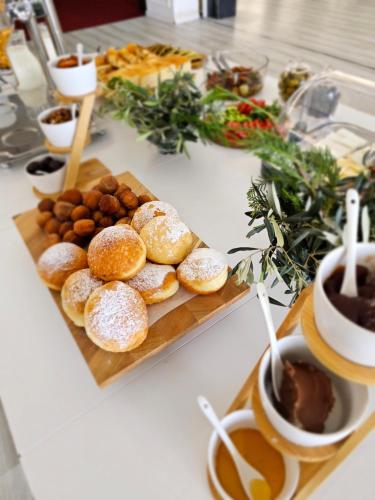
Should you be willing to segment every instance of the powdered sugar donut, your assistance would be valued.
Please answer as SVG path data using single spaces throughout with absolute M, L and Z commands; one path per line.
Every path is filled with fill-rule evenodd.
M 171 297 L 178 291 L 179 285 L 174 267 L 168 265 L 156 264 L 147 262 L 144 268 L 133 278 L 126 283 L 135 289 L 140 293 L 146 304 L 151 304 L 161 302 Z
M 84 326 L 84 310 L 86 302 L 93 291 L 105 283 L 92 275 L 89 269 L 82 269 L 70 275 L 65 282 L 61 292 L 62 304 L 64 311 L 71 320 L 78 326 Z
M 215 292 L 224 286 L 228 276 L 228 266 L 226 256 L 219 251 L 209 248 L 198 248 L 193 251 L 180 265 L 177 269 L 177 277 L 181 284 L 189 291 L 199 294 L 210 294 Z
M 155 217 L 160 216 L 169 216 L 178 217 L 177 210 L 173 206 L 166 202 L 160 201 L 151 201 L 145 203 L 138 208 L 135 213 L 132 220 L 131 225 L 139 234 L 145 225 Z
M 38 272 L 42 280 L 51 289 L 60 291 L 65 281 L 70 275 L 76 271 L 87 267 L 87 252 L 73 243 L 62 242 L 54 245 L 45 250 L 38 260 L 37 267 Z
M 148 328 L 148 320 L 145 302 L 137 291 L 121 281 L 112 281 L 94 290 L 86 303 L 84 313 L 84 317 L 86 332 L 89 338 L 102 349 L 113 352 L 124 352 L 132 350 L 139 346 L 147 338 Z
M 147 252 L 147 259 L 160 264 L 179 264 L 188 255 L 191 250 L 193 242 L 192 234 L 187 226 L 176 217 L 166 216 L 159 216 L 154 218 L 142 228 L 140 235 L 146 246 Z

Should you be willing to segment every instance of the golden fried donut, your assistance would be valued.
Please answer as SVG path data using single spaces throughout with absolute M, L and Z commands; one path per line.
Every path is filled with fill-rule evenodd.
M 135 289 L 140 293 L 146 304 L 151 304 L 161 302 L 171 297 L 178 291 L 179 285 L 174 267 L 167 265 L 156 264 L 147 262 L 142 270 L 134 277 L 127 282 L 128 285 Z
M 155 263 L 164 264 L 177 264 L 183 261 L 186 256 L 190 253 L 193 241 L 192 235 L 188 227 L 176 217 L 164 216 L 157 216 L 147 223 L 142 229 L 140 235 L 145 243 L 147 250 L 147 258 Z
M 62 287 L 67 278 L 73 273 L 79 270 L 87 267 L 87 252 L 73 243 L 66 242 L 62 242 L 54 245 L 45 250 L 40 257 L 37 264 L 37 269 L 40 276 L 43 281 L 50 289 L 57 290 L 61 290 Z
M 113 352 L 122 352 L 129 351 L 136 348 L 146 339 L 148 331 L 148 320 L 146 306 L 140 294 L 134 289 L 122 282 L 118 281 L 112 281 L 94 290 L 87 301 L 84 312 L 84 320 L 87 335 L 96 345 L 105 350 Z
M 129 225 L 124 224 L 122 225 L 112 226 L 104 229 L 92 239 L 88 249 L 88 259 L 89 267 L 93 275 L 105 281 L 122 280 L 126 280 L 131 278 L 137 274 L 144 266 L 146 259 L 146 248 L 144 243 L 135 230 Z
M 134 214 L 132 221 L 132 226 L 139 234 L 143 227 L 156 216 L 162 216 L 166 215 L 178 217 L 177 210 L 173 206 L 166 202 L 160 201 L 151 201 L 145 203 L 138 208 Z
M 61 291 L 62 305 L 64 311 L 76 326 L 84 326 L 84 310 L 86 302 L 93 291 L 104 284 L 103 281 L 93 276 L 88 268 L 86 268 L 75 272 L 69 276 L 65 282 Z
M 198 248 L 193 251 L 180 265 L 177 269 L 177 277 L 184 288 L 191 292 L 204 295 L 213 293 L 223 287 L 228 277 L 228 265 L 225 255 L 218 251 L 210 248 Z

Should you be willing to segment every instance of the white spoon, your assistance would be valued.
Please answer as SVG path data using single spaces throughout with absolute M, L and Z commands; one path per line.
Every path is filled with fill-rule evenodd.
M 346 262 L 344 276 L 341 288 L 340 293 L 351 297 L 355 297 L 358 295 L 356 274 L 356 249 L 358 232 L 359 214 L 359 197 L 358 192 L 354 189 L 348 189 L 346 196 L 346 202 L 347 222 L 345 230 L 345 240 Z
M 271 365 L 272 385 L 274 394 L 278 401 L 280 401 L 280 396 L 279 389 L 281 385 L 284 365 L 279 351 L 277 338 L 272 318 L 268 295 L 264 283 L 258 283 L 256 287 L 259 300 L 261 305 L 265 320 L 270 341 L 271 355 Z
M 73 121 L 76 117 L 77 105 L 77 103 L 73 103 L 71 107 L 71 113 L 72 119 Z
M 202 411 L 214 428 L 226 447 L 235 465 L 240 478 L 243 489 L 250 500 L 256 500 L 256 498 L 262 498 L 264 499 L 271 498 L 271 494 L 269 486 L 264 477 L 243 458 L 233 443 L 207 399 L 203 396 L 198 396 L 197 401 Z
M 76 49 L 77 51 L 78 65 L 81 66 L 83 61 L 83 44 L 81 43 L 77 43 Z

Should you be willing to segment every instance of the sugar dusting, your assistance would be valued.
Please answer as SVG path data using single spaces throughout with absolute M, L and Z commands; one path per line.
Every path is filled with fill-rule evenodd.
M 146 307 L 143 301 L 137 292 L 129 286 L 121 282 L 112 282 L 97 289 L 95 293 L 97 298 L 94 306 L 87 319 L 89 328 L 94 330 L 96 336 L 103 342 L 114 341 L 120 349 L 126 348 L 134 335 L 147 326 L 147 316 Z
M 163 284 L 166 277 L 169 273 L 175 273 L 175 269 L 169 265 L 164 265 L 151 263 L 147 262 L 144 268 L 133 278 L 126 283 L 139 291 L 146 291 L 155 289 L 160 288 Z
M 189 280 L 206 279 L 210 279 L 215 277 L 224 271 L 228 264 L 225 255 L 215 249 L 207 248 L 198 248 L 193 251 L 180 265 L 178 269 L 182 277 Z
M 100 249 L 104 250 L 113 246 L 113 244 L 126 239 L 131 240 L 138 241 L 138 235 L 133 228 L 125 224 L 120 225 L 108 227 L 104 229 L 94 237 L 90 245 L 91 246 L 96 248 L 96 250 Z
M 162 245 L 164 240 L 167 243 L 175 243 L 185 234 L 190 233 L 189 229 L 182 221 L 175 217 L 168 216 L 164 216 L 155 218 L 153 224 L 155 230 L 161 229 L 160 233 L 161 235 L 161 240 L 160 244 Z
M 53 272 L 57 270 L 64 271 L 68 271 L 72 269 L 72 265 L 80 252 L 85 252 L 81 248 L 76 245 L 72 243 L 65 242 L 61 242 L 54 245 L 46 249 L 39 259 L 38 266 L 42 269 L 47 273 Z
M 103 285 L 103 281 L 97 278 L 92 275 L 89 269 L 84 269 L 76 272 L 69 277 L 64 287 L 68 293 L 66 294 L 66 298 L 67 302 L 74 304 L 85 303 L 93 291 L 98 287 Z
M 152 201 L 144 204 L 135 212 L 132 223 L 135 229 L 140 232 L 143 227 L 151 220 L 155 217 L 160 216 L 171 216 L 178 217 L 177 210 L 173 206 L 166 202 L 160 201 Z

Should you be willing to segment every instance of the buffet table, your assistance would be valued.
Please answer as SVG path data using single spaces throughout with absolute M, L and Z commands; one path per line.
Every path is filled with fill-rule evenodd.
M 267 344 L 267 337 L 260 308 L 253 291 L 242 300 L 189 335 L 103 390 L 97 386 L 61 316 L 52 303 L 50 294 L 38 277 L 30 256 L 10 217 L 34 206 L 36 202 L 21 166 L 0 172 L 0 214 L 2 281 L 3 285 L 1 315 L 2 347 L 0 351 L 0 394 L 18 452 L 35 500 L 116 499 L 211 499 L 206 480 L 205 466 L 207 444 L 211 430 L 199 411 L 196 401 L 197 394 L 206 394 L 220 415 L 224 413 Z M 183 220 L 211 246 L 225 252 L 230 248 L 246 244 L 247 220 L 243 214 L 247 209 L 246 194 L 251 178 L 260 174 L 259 160 L 241 151 L 197 144 L 189 146 L 190 160 L 184 156 L 161 156 L 147 143 L 137 141 L 136 133 L 124 125 L 108 120 L 108 135 L 85 150 L 85 159 L 96 157 L 116 174 L 129 169 L 161 199 L 167 200 L 177 207 Z M 373 499 L 373 454 L 375 435 L 370 435 L 315 493 L 314 498 L 347 499 Z M 276 81 L 267 79 L 265 96 L 276 95 Z M 286 309 L 273 307 L 276 324 L 285 316 Z M 280 286 L 273 295 L 282 300 L 283 292 Z M 263 244 L 261 235 L 251 243 Z M 239 257 L 231 255 L 230 264 L 234 264 Z

